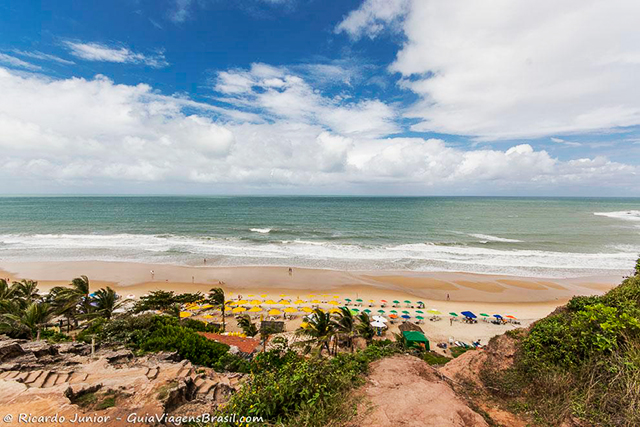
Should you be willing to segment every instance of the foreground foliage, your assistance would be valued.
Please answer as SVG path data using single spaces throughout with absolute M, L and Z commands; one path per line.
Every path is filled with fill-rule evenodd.
M 513 335 L 518 340 L 516 356 L 513 366 L 506 370 L 497 370 L 487 364 L 481 373 L 481 377 L 494 393 L 517 407 L 530 413 L 542 424 L 557 425 L 568 416 L 586 420 L 597 425 L 610 426 L 640 426 L 640 274 L 627 279 L 619 286 L 603 296 L 575 297 L 568 303 L 567 307 L 535 323 L 527 334 Z

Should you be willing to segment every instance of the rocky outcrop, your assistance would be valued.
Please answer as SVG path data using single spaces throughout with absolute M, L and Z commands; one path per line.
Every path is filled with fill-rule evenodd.
M 3 425 L 19 425 L 18 414 L 65 417 L 68 421 L 77 415 L 93 415 L 110 418 L 84 422 L 83 425 L 120 426 L 126 424 L 126 417 L 133 413 L 150 417 L 164 414 L 181 416 L 185 414 L 199 415 L 215 411 L 241 384 L 244 376 L 237 374 L 221 374 L 207 368 L 195 367 L 185 360 L 179 362 L 177 353 L 164 352 L 136 358 L 131 351 L 124 349 L 100 349 L 92 358 L 90 346 L 76 343 L 54 344 L 16 340 L 0 340 L 0 349 L 4 349 L 0 369 L 0 406 L 5 414 L 13 414 L 14 420 Z M 136 425 L 150 425 L 156 422 L 138 421 Z M 69 422 L 61 425 L 75 425 Z

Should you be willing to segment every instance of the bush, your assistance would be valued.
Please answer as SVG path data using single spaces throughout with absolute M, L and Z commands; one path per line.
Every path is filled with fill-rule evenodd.
M 40 338 L 48 341 L 52 343 L 56 343 L 65 342 L 71 341 L 71 337 L 63 333 L 53 330 L 49 329 L 41 330 Z

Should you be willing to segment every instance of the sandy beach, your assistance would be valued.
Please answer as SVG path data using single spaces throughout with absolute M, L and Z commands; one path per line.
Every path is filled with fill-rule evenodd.
M 382 300 L 388 301 L 385 311 L 396 309 L 399 315 L 405 309 L 415 322 L 416 308 L 415 301 L 422 300 L 426 306 L 422 328 L 433 342 L 447 341 L 451 338 L 468 342 L 480 339 L 485 343 L 493 336 L 519 325 L 495 325 L 481 320 L 475 324 L 467 324 L 457 321 L 451 322 L 448 313 L 469 310 L 477 314 L 481 313 L 511 315 L 517 318 L 521 326 L 526 326 L 549 313 L 575 295 L 601 294 L 619 283 L 621 278 L 613 277 L 598 277 L 574 279 L 547 279 L 481 275 L 464 273 L 358 272 L 295 268 L 291 274 L 283 267 L 201 267 L 115 262 L 73 262 L 0 263 L 0 276 L 14 280 L 25 278 L 39 281 L 39 289 L 46 291 L 54 286 L 66 285 L 75 277 L 85 275 L 90 278 L 93 289 L 109 286 L 121 294 L 140 296 L 154 290 L 172 290 L 176 292 L 207 292 L 213 287 L 222 286 L 229 299 L 264 295 L 277 301 L 283 293 L 293 299 L 309 300 L 316 298 L 321 301 L 320 307 L 331 308 L 329 301 L 336 300 L 342 305 L 346 298 L 363 300 L 361 310 L 368 308 L 375 314 L 381 309 Z M 429 321 L 428 309 L 436 309 L 442 313 L 439 321 Z M 301 321 L 301 315 L 287 322 L 287 331 L 293 331 Z M 402 303 L 396 308 L 390 307 L 393 300 L 415 302 L 409 305 Z M 227 319 L 230 329 L 236 329 L 235 321 Z M 391 332 L 397 331 L 398 321 L 391 328 Z

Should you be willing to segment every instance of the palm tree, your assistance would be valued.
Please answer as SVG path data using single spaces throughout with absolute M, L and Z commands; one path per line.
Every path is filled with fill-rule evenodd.
M 15 281 L 11 286 L 5 279 L 0 279 L 0 301 L 5 300 L 11 300 L 16 293 L 17 291 L 17 286 L 15 285 Z
M 25 329 L 30 339 L 33 339 L 33 332 L 37 330 L 37 340 L 39 340 L 42 326 L 49 322 L 53 314 L 53 311 L 51 307 L 48 303 L 42 303 L 32 302 L 27 306 L 25 310 L 18 313 L 5 314 L 4 316 L 15 323 L 16 327 L 21 327 Z
M 218 287 L 219 288 L 211 288 L 207 302 L 217 307 L 221 310 L 222 314 L 222 328 L 224 332 L 226 330 L 225 311 L 225 294 L 223 289 Z
M 336 332 L 329 313 L 326 313 L 319 309 L 315 309 L 306 319 L 306 328 L 299 328 L 296 332 L 297 335 L 305 335 L 311 338 L 309 340 L 299 343 L 305 346 L 314 343 L 320 354 L 325 348 L 330 355 L 331 353 L 329 343 Z
M 350 350 L 353 351 L 353 340 L 356 330 L 356 324 L 355 319 L 350 309 L 346 307 L 341 307 L 340 311 L 336 317 L 332 322 L 338 334 L 345 338 L 349 345 Z
M 90 317 L 101 317 L 107 320 L 110 320 L 114 312 L 125 304 L 128 300 L 121 300 L 120 296 L 118 296 L 114 290 L 109 287 L 105 289 L 100 289 L 96 291 L 92 301 L 95 306 L 94 311 L 90 313 Z
M 40 298 L 37 286 L 39 285 L 36 281 L 28 280 L 23 280 L 15 284 L 17 293 L 22 297 L 27 304 L 37 300 Z
M 375 329 L 371 325 L 371 320 L 369 316 L 366 312 L 361 312 L 357 317 L 358 323 L 356 326 L 356 332 L 368 342 L 366 343 L 370 343 L 375 335 Z
M 243 331 L 246 335 L 250 337 L 254 337 L 258 332 L 256 325 L 252 322 L 250 316 L 245 314 L 237 317 L 237 321 L 238 325 Z

